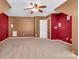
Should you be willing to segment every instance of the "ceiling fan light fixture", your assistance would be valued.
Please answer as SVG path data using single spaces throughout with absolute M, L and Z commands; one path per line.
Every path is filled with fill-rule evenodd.
M 30 3 L 30 4 L 29 8 L 25 8 L 24 10 L 32 9 L 31 10 L 31 14 L 35 12 L 38 12 L 43 13 L 43 9 L 42 11 L 41 8 L 46 8 L 46 6 L 44 5 L 40 5 L 36 3 Z
M 33 7 L 32 11 L 36 12 L 40 10 L 36 8 L 34 8 Z

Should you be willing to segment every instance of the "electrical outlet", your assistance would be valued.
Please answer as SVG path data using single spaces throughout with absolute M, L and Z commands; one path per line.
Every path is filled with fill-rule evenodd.
M 24 34 L 23 35 L 24 37 Z

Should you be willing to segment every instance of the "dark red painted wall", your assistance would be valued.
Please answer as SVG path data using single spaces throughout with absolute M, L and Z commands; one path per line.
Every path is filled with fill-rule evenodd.
M 59 39 L 58 33 L 58 29 L 54 29 L 54 27 L 57 27 L 58 23 L 58 18 L 57 14 L 52 14 L 51 17 L 51 31 L 52 35 L 51 33 L 51 39 Z
M 72 43 L 71 38 L 72 40 L 72 17 L 69 18 L 71 19 L 67 21 L 67 15 L 62 13 L 58 14 L 51 14 L 51 37 L 52 41 L 54 39 L 59 39 L 69 43 Z M 58 26 L 58 23 L 61 23 L 61 27 Z M 57 29 L 54 28 L 57 27 Z
M 3 13 L 1 14 L 0 15 L 0 41 L 1 41 L 7 38 L 8 36 L 8 16 Z

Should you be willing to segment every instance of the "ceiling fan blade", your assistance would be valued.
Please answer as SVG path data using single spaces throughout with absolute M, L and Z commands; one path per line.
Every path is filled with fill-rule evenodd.
M 26 10 L 31 9 L 33 8 L 25 8 L 27 9 L 23 9 Z
M 33 3 L 30 3 L 30 5 L 33 5 Z
M 39 9 L 39 12 L 43 13 L 43 11 Z
M 39 5 L 35 4 L 33 5 L 36 7 Z
M 39 8 L 46 8 L 46 6 L 39 6 Z

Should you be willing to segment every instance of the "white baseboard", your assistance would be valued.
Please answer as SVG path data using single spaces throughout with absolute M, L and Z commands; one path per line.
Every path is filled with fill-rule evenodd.
M 73 44 L 68 43 L 64 41 L 60 40 L 62 42 L 71 46 Z
M 43 38 L 36 37 L 38 38 L 32 37 L 9 37 L 4 40 L 0 42 L 0 44 L 1 44 L 7 40 L 10 39 L 23 39 L 27 38 L 32 39 L 45 39 L 51 41 L 59 41 L 66 44 L 71 46 L 72 44 L 65 42 L 61 40 L 56 40 L 58 39 L 54 40 Z
M 53 40 L 49 39 L 46 40 L 53 41 L 59 41 L 66 44 L 71 46 L 72 44 L 66 42 L 58 39 L 54 40 L 56 39 Z
M 33 37 L 8 37 L 8 39 L 20 39 L 31 38 L 35 38 Z
M 0 43 L 1 44 L 9 39 L 6 39 L 8 38 L 5 39 L 2 41 Z

